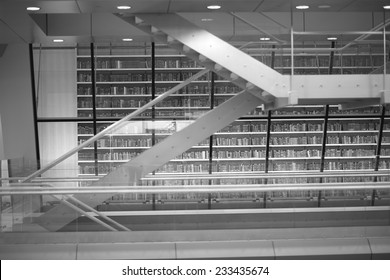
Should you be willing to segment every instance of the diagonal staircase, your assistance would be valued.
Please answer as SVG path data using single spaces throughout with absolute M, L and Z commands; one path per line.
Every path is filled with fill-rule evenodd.
M 139 14 L 135 15 L 117 14 L 117 16 L 148 34 L 155 40 L 160 42 L 167 43 L 170 47 L 182 52 L 187 56 L 196 61 L 201 65 L 253 94 L 263 101 L 267 109 L 277 108 L 287 105 L 289 77 L 281 74 L 264 64 L 207 31 L 200 28 L 177 14 Z
M 119 167 L 98 181 L 94 185 L 106 186 L 113 185 L 117 186 L 136 185 L 139 179 L 158 168 L 173 158 L 189 149 L 217 131 L 225 127 L 243 115 L 261 105 L 268 109 L 287 105 L 287 90 L 288 78 L 284 76 L 208 32 L 199 28 L 176 14 L 146 15 L 129 16 L 117 15 L 151 35 L 156 40 L 168 43 L 171 47 L 183 52 L 203 66 L 235 84 L 244 90 L 199 118 L 195 122 L 179 131 L 147 150 L 137 157 Z M 73 210 L 66 203 L 62 203 L 38 218 L 38 224 L 51 231 L 57 231 L 80 215 Z M 104 194 L 84 195 L 80 194 L 74 196 L 73 202 L 78 201 L 91 207 L 97 206 L 112 196 Z

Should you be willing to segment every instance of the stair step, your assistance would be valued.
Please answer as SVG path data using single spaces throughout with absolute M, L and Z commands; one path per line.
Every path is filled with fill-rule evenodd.
M 198 53 L 189 47 L 190 46 L 184 45 L 183 48 L 183 52 L 187 54 L 196 54 Z M 199 58 L 195 59 L 198 60 L 198 59 Z

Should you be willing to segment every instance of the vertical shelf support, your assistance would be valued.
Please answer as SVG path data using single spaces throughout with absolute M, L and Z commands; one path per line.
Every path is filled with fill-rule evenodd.
M 265 173 L 267 174 L 269 171 L 269 162 L 270 144 L 271 130 L 272 114 L 270 109 L 267 114 L 267 124 L 266 141 L 266 145 L 265 164 Z M 263 208 L 266 208 L 267 198 L 267 194 L 265 191 L 263 199 Z M 268 183 L 268 178 L 265 178 L 263 183 L 266 184 Z
M 151 44 L 151 90 L 152 100 L 154 100 L 156 96 L 155 75 L 155 44 L 153 41 Z M 152 134 L 151 144 L 153 147 L 156 143 L 156 136 L 155 129 L 152 130 Z M 152 210 L 156 210 L 156 194 L 152 194 Z M 151 110 L 152 110 L 151 118 L 153 123 L 155 120 L 155 106 L 152 106 Z M 151 184 L 156 185 L 156 181 L 153 180 Z M 152 174 L 155 175 L 155 171 L 153 171 Z
M 383 132 L 385 117 L 386 108 L 385 105 L 382 105 L 381 108 L 381 112 L 379 128 L 378 133 L 378 142 L 376 148 L 375 158 L 375 162 L 374 171 L 378 171 L 379 170 L 380 160 L 381 148 L 382 142 Z M 372 192 L 371 201 L 371 206 L 374 206 L 375 204 L 376 192 L 375 188 Z M 374 182 L 377 182 L 378 178 L 376 175 L 374 178 Z
M 210 73 L 211 77 L 210 96 L 210 110 L 213 110 L 214 108 L 215 88 L 215 76 L 214 72 L 212 72 Z M 209 174 L 212 174 L 213 170 L 212 166 L 213 162 L 213 135 L 210 135 L 209 140 L 209 171 L 208 169 Z M 211 194 L 208 194 L 208 209 L 211 209 Z M 209 185 L 212 185 L 213 183 L 211 179 L 209 181 Z
M 97 133 L 97 121 L 96 100 L 96 84 L 95 73 L 96 75 L 95 66 L 95 62 L 94 57 L 95 59 L 94 50 L 94 45 L 92 42 L 90 45 L 90 49 L 91 69 L 91 80 L 92 86 L 91 90 L 92 96 L 92 104 L 93 124 L 93 131 L 94 137 Z M 94 169 L 95 171 L 95 175 L 98 176 L 99 175 L 98 166 L 98 150 L 97 143 L 96 141 L 92 144 L 94 144 L 94 159 L 95 165 Z
M 327 131 L 329 116 L 329 105 L 325 105 L 325 111 L 324 122 L 323 133 L 322 144 L 321 153 L 320 166 L 320 170 L 318 171 L 322 172 L 324 171 L 325 159 L 326 150 L 327 136 Z M 321 207 L 322 191 L 320 190 L 318 194 L 318 207 Z M 321 176 L 320 181 L 320 183 L 323 183 L 323 179 Z

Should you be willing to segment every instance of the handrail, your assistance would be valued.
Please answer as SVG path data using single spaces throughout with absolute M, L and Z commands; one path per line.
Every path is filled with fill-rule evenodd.
M 187 185 L 179 186 L 175 185 L 159 186 L 97 186 L 78 188 L 80 187 L 58 187 L 54 188 L 48 187 L 25 187 L 21 186 L 17 188 L 13 187 L 4 187 L 0 188 L 0 196 L 22 194 L 49 194 L 53 195 L 64 194 L 91 194 L 134 193 L 132 194 L 141 193 L 159 194 L 164 193 L 218 193 L 241 192 L 258 192 L 281 191 L 296 191 L 325 190 L 383 190 L 390 190 L 389 182 L 376 182 L 374 183 L 334 183 L 298 184 L 267 184 L 219 185 Z
M 85 147 L 100 139 L 106 134 L 117 128 L 121 127 L 126 122 L 142 113 L 150 107 L 154 106 L 156 104 L 189 84 L 193 81 L 199 78 L 210 71 L 207 69 L 203 69 L 186 80 L 164 93 L 160 95 L 135 111 L 126 116 L 120 120 L 114 123 L 94 136 L 90 138 L 78 146 L 74 148 L 60 157 L 25 178 L 22 182 L 30 182 L 34 178 L 40 175 L 50 169 L 79 151 Z
M 248 25 L 264 34 L 272 38 L 276 41 L 281 44 L 286 44 L 287 42 L 278 38 L 270 33 L 251 23 L 247 20 L 240 16 L 232 12 L 229 13 L 234 17 L 237 18 Z
M 316 171 L 288 172 L 271 172 L 267 173 L 263 172 L 241 172 L 217 173 L 210 174 L 188 173 L 167 174 L 163 173 L 157 174 L 149 174 L 139 180 L 144 181 L 186 179 L 234 179 L 238 178 L 243 179 L 252 179 L 287 178 L 307 177 L 314 178 L 324 178 L 341 177 L 339 176 L 348 177 L 358 176 L 361 177 L 379 177 L 390 176 L 390 171 L 381 170 L 377 171 L 367 171 L 353 170 L 349 171 L 341 170 L 337 171 L 333 170 L 331 171 L 318 172 Z M 47 182 L 73 182 L 96 181 L 103 177 L 103 175 L 96 175 L 98 176 L 68 177 L 43 177 L 32 179 L 30 184 L 35 183 L 41 185 Z M 26 177 L 9 177 L 7 178 L 0 178 L 0 181 L 21 181 Z M 24 185 L 26 183 L 9 183 L 9 185 L 14 186 Z
M 185 179 L 234 179 L 238 178 L 243 179 L 243 178 L 248 179 L 252 178 L 257 179 L 287 178 L 308 177 L 312 178 L 337 177 L 351 177 L 355 176 L 364 177 L 377 177 L 390 176 L 390 171 L 371 171 L 367 172 L 355 171 L 346 171 L 342 171 L 324 172 L 283 172 L 273 173 L 257 172 L 245 173 L 233 172 L 226 174 L 170 174 L 169 175 L 165 174 L 149 174 L 145 177 L 140 179 L 142 181 L 164 180 Z

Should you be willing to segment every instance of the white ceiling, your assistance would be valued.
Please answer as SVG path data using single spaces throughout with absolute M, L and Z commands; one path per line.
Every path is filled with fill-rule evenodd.
M 53 37 L 63 37 L 67 43 L 85 42 L 118 41 L 125 36 L 131 36 L 136 41 L 147 41 L 151 39 L 140 31 L 120 19 L 112 14 L 118 12 L 116 5 L 129 4 L 132 8 L 128 13 L 180 13 L 194 23 L 227 40 L 252 40 L 259 37 L 261 32 L 238 19 L 233 17 L 230 13 L 236 13 L 246 19 L 254 25 L 280 38 L 288 39 L 291 21 L 290 10 L 294 11 L 293 21 L 295 30 L 306 31 L 334 31 L 335 33 L 345 31 L 365 31 L 382 22 L 390 11 L 384 14 L 383 5 L 390 4 L 390 0 L 221 0 L 49 0 L 0 0 L 0 44 L 17 43 L 36 43 L 51 44 Z M 308 4 L 311 8 L 303 12 L 293 8 L 299 4 Z M 206 8 L 211 4 L 218 4 L 222 6 L 220 10 L 212 12 Z M 39 6 L 42 10 L 33 13 L 26 11 L 26 6 Z M 296 40 L 308 40 L 307 37 L 297 36 Z M 214 20 L 206 22 L 201 20 L 207 17 Z M 349 40 L 353 38 L 343 35 L 345 40 Z M 328 5 L 330 8 L 321 8 L 320 5 Z

